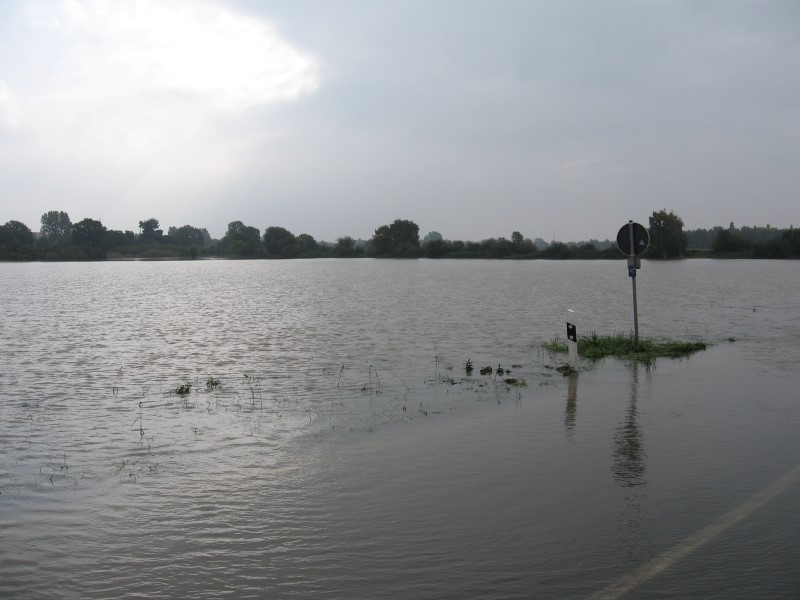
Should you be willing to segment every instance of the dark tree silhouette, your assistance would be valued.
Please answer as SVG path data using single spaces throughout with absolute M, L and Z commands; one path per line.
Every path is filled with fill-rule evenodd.
M 337 239 L 336 245 L 334 249 L 334 255 L 341 257 L 349 257 L 355 255 L 356 249 L 355 240 L 349 236 L 345 236 Z
M 41 223 L 40 232 L 45 239 L 52 244 L 62 241 L 69 241 L 72 233 L 72 223 L 67 213 L 63 211 L 49 211 L 41 216 Z
M 683 230 L 684 225 L 682 219 L 671 211 L 667 213 L 664 209 L 656 212 L 649 218 L 650 251 L 656 258 L 675 258 L 682 257 L 686 251 L 687 240 Z
M 263 244 L 267 258 L 291 258 L 297 256 L 299 249 L 295 236 L 288 230 L 282 227 L 277 227 L 273 226 L 266 229 L 263 236 Z
M 87 218 L 73 225 L 72 234 L 72 239 L 73 243 L 81 248 L 85 253 L 87 258 L 96 259 L 106 258 L 106 227 L 98 220 Z
M 259 255 L 261 250 L 261 239 L 259 230 L 254 227 L 245 225 L 240 221 L 229 222 L 227 231 L 220 243 L 221 249 L 223 253 L 235 256 L 250 257 L 254 257 Z
M 143 221 L 139 221 L 139 227 L 141 232 L 140 239 L 145 242 L 153 241 L 157 240 L 163 236 L 163 231 L 159 227 L 159 220 L 152 218 Z
M 750 248 L 750 244 L 739 234 L 734 231 L 727 229 L 720 229 L 712 243 L 712 250 L 716 253 L 730 253 L 746 251 Z
M 419 236 L 419 227 L 414 221 L 397 219 L 390 225 L 383 225 L 376 229 L 372 239 L 372 244 L 375 255 L 380 256 L 386 256 L 390 255 L 399 256 L 404 256 L 413 255 L 420 245 Z

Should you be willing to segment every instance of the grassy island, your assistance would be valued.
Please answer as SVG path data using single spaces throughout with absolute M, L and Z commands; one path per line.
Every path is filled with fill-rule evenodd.
M 624 359 L 650 364 L 658 358 L 682 358 L 706 349 L 709 344 L 703 341 L 682 341 L 640 338 L 636 340 L 632 334 L 599 335 L 593 332 L 589 335 L 580 337 L 577 342 L 579 356 L 594 361 L 610 356 L 615 358 Z M 563 340 L 556 338 L 541 345 L 544 349 L 553 353 L 568 353 L 567 343 Z

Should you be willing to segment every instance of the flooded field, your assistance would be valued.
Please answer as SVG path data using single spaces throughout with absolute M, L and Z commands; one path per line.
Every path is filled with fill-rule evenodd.
M 580 334 L 627 332 L 632 328 L 631 288 L 624 261 L 564 262 L 319 260 L 275 262 L 205 261 L 173 263 L 1 264 L 0 381 L 0 596 L 26 598 L 180 597 L 379 598 L 785 597 L 800 594 L 800 525 L 792 516 L 800 496 L 800 412 L 796 390 L 800 377 L 800 265 L 796 262 L 699 260 L 645 264 L 638 277 L 640 332 L 642 336 L 708 340 L 712 347 L 686 360 L 659 360 L 650 368 L 607 359 L 566 378 L 554 370 L 565 358 L 540 351 L 539 343 L 565 333 L 564 309 L 574 309 Z

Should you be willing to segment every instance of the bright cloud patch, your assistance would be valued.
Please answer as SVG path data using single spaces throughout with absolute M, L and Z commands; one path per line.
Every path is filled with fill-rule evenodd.
M 18 119 L 18 108 L 9 91 L 8 87 L 4 81 L 0 78 L 0 133 L 4 129 L 10 130 L 16 127 Z
M 217 202 L 228 182 L 236 179 L 253 155 L 253 148 L 271 134 L 266 126 L 244 128 L 237 121 L 246 109 L 291 102 L 314 93 L 320 84 L 320 66 L 315 57 L 292 46 L 268 22 L 240 14 L 217 0 L 64 0 L 57 5 L 50 0 L 29 0 L 7 27 L 7 38 L 16 40 L 14 60 L 3 48 L 4 39 L 0 37 L 0 181 L 5 174 L 18 182 L 18 193 L 52 206 L 53 190 L 69 190 L 73 196 L 120 206 L 153 204 L 152 211 L 142 207 L 143 214 L 157 214 L 166 221 L 168 211 L 187 215 L 185 206 L 204 198 Z M 44 173 L 40 178 L 16 175 L 29 172 Z
M 66 36 L 79 83 L 102 95 L 105 82 L 107 93 L 122 92 L 131 93 L 164 90 L 203 95 L 219 107 L 239 109 L 259 104 L 290 101 L 315 92 L 319 83 L 319 66 L 313 57 L 292 47 L 266 22 L 236 14 L 223 6 L 208 2 L 141 1 L 69 0 L 63 3 L 57 19 L 49 23 Z

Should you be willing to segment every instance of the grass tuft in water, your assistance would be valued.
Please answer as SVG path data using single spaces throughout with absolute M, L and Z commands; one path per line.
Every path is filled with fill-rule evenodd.
M 554 369 L 565 376 L 576 374 L 578 371 L 566 363 Z
M 685 341 L 639 338 L 635 340 L 632 334 L 599 335 L 594 332 L 587 336 L 583 336 L 578 339 L 578 352 L 581 357 L 594 361 L 610 356 L 617 358 L 638 361 L 648 364 L 658 358 L 682 358 L 706 349 L 709 344 L 703 341 Z M 553 353 L 567 353 L 567 344 L 563 340 L 557 338 L 542 344 L 542 348 Z
M 541 344 L 542 348 L 552 353 L 568 353 L 568 348 L 566 342 L 557 337 Z

